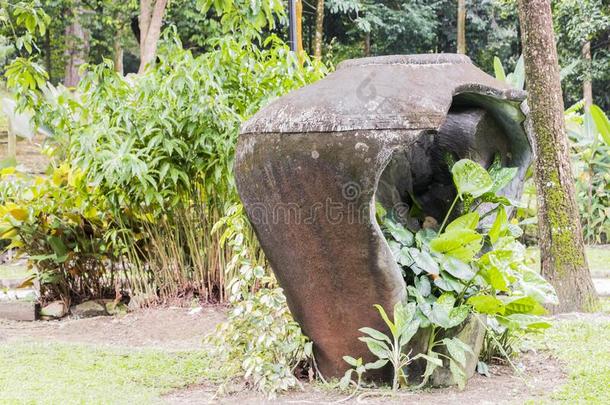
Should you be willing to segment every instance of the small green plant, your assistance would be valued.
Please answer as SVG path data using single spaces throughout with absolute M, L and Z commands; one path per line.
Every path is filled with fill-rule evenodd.
M 361 375 L 364 371 L 381 368 L 388 363 L 392 364 L 393 370 L 392 390 L 395 391 L 402 385 L 406 385 L 407 379 L 406 380 L 405 368 L 411 361 L 409 353 L 405 353 L 405 349 L 412 338 L 418 330 L 419 326 L 419 321 L 414 319 L 416 308 L 414 303 L 405 304 L 399 302 L 395 304 L 393 312 L 393 322 L 388 316 L 383 307 L 376 305 L 375 306 L 390 331 L 390 336 L 367 326 L 358 330 L 368 336 L 359 338 L 379 360 L 373 363 L 362 365 L 362 361 L 357 365 L 354 364 L 354 359 L 348 356 L 344 357 L 345 361 L 356 368 L 355 370 L 358 376 L 358 385 L 360 385 Z M 349 381 L 353 370 L 349 369 L 346 373 L 343 379 Z
M 343 360 L 353 367 L 347 370 L 345 374 L 339 382 L 339 387 L 344 390 L 348 388 L 350 384 L 354 384 L 354 390 L 348 398 L 351 398 L 356 395 L 363 385 L 363 376 L 368 371 L 378 369 L 387 364 L 387 359 L 380 359 L 374 362 L 365 364 L 361 357 L 357 359 L 350 356 L 344 356 Z M 353 374 L 356 374 L 356 381 L 353 381 Z

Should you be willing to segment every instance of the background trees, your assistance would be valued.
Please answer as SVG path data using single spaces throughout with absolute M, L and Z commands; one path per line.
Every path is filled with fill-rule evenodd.
M 173 25 L 185 47 L 197 54 L 209 48 L 208 40 L 223 27 L 216 12 L 201 13 L 198 6 L 210 2 L 203 0 L 151 0 L 118 2 L 107 0 L 39 0 L 40 4 L 52 19 L 43 40 L 39 42 L 45 67 L 54 83 L 63 82 L 72 83 L 70 64 L 79 65 L 81 59 L 89 63 L 100 63 L 104 57 L 113 59 L 117 70 L 127 73 L 140 71 L 154 52 L 157 29 Z M 458 0 L 319 0 L 302 2 L 302 29 L 304 50 L 310 55 L 335 64 L 346 58 L 399 53 L 456 52 L 458 48 Z M 594 102 L 606 110 L 610 107 L 610 78 L 607 60 L 609 52 L 610 4 L 601 0 L 553 0 L 552 4 L 560 65 L 563 69 L 564 102 L 569 106 L 583 98 L 583 92 L 591 95 Z M 508 66 L 513 67 L 521 53 L 516 0 L 460 0 L 464 5 L 464 47 L 474 62 L 489 72 L 493 71 L 493 59 L 496 55 Z M 273 32 L 287 42 L 286 19 L 274 16 L 275 26 L 264 28 L 263 33 Z M 156 6 L 156 13 L 152 31 L 142 30 L 139 21 L 147 24 Z M 82 28 L 74 33 L 77 21 Z M 74 55 L 75 60 L 66 59 L 65 55 Z M 0 53 L 0 71 L 4 64 Z M 241 4 L 230 0 L 227 4 Z M 270 3 L 283 4 L 278 0 Z

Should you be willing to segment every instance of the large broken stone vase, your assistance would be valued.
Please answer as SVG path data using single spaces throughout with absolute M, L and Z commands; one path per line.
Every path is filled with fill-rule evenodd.
M 416 203 L 425 215 L 441 221 L 455 195 L 446 157 L 470 158 L 488 167 L 497 155 L 504 166 L 519 167 L 518 176 L 500 193 L 513 198 L 518 197 L 531 153 L 530 145 L 523 127 L 525 116 L 520 107 L 526 95 L 480 71 L 466 56 L 448 54 L 377 57 L 346 61 L 324 79 L 286 95 L 264 108 L 243 125 L 237 147 L 235 171 L 239 194 L 264 251 L 285 293 L 290 309 L 306 335 L 313 339 L 317 366 L 326 377 L 340 377 L 348 367 L 341 357 L 348 355 L 371 361 L 375 358 L 358 339 L 363 334 L 357 330 L 365 326 L 388 331 L 373 305 L 380 304 L 389 311 L 406 295 L 405 283 L 375 217 L 375 201 L 387 208 L 404 214 L 404 222 L 412 228 L 420 224 L 408 215 Z M 384 379 L 392 371 L 384 368 L 374 377 Z M 414 353 L 425 346 L 424 342 L 413 341 Z

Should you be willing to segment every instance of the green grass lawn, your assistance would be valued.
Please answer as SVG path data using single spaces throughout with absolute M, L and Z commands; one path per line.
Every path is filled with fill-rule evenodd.
M 576 321 L 567 321 L 555 322 L 552 328 L 534 339 L 535 344 L 538 348 L 550 350 L 566 364 L 567 382 L 548 397 L 549 403 L 584 404 L 610 404 L 610 320 L 603 321 L 599 320 L 594 322 Z M 605 300 L 604 306 L 606 311 L 610 312 L 610 301 Z
M 201 352 L 170 353 L 153 350 L 118 349 L 61 343 L 12 342 L 0 344 L 0 403 L 5 404 L 40 403 L 75 404 L 123 403 L 128 404 L 145 404 L 157 402 L 161 394 L 198 382 L 203 378 L 214 379 L 213 370 L 205 353 Z
M 610 247 L 586 246 L 586 253 L 590 270 L 593 278 L 606 278 L 610 277 Z M 539 252 L 538 248 L 533 247 L 528 249 L 528 253 L 532 261 L 532 265 L 538 270 L 540 265 Z
M 25 342 L 14 342 L 0 344 L 0 404 L 38 403 L 85 404 L 113 403 L 146 404 L 160 402 L 162 394 L 205 380 L 218 383 L 222 380 L 214 361 L 201 351 L 181 352 L 174 353 L 148 349 L 124 349 L 80 344 Z M 530 345 L 539 350 L 549 350 L 563 362 L 567 376 L 567 382 L 548 395 L 546 403 L 610 403 L 610 352 L 609 348 L 610 320 L 601 318 L 593 321 L 569 320 L 555 321 L 552 328 L 539 335 L 529 337 Z M 605 312 L 610 313 L 610 300 L 605 298 L 603 306 Z

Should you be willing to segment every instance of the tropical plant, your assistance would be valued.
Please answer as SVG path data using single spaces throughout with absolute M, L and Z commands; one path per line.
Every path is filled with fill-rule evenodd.
M 363 364 L 354 364 L 354 358 L 347 356 L 343 359 L 356 368 L 356 372 L 358 376 L 358 386 L 361 379 L 361 371 L 358 367 L 362 366 L 366 370 L 378 369 L 384 366 L 389 362 L 393 368 L 392 390 L 396 391 L 400 385 L 406 385 L 407 380 L 405 372 L 405 368 L 411 361 L 409 353 L 405 353 L 405 349 L 407 345 L 418 330 L 419 326 L 419 321 L 414 318 L 416 307 L 415 303 L 405 304 L 399 302 L 395 304 L 393 312 L 393 320 L 390 319 L 381 305 L 375 305 L 375 307 L 390 330 L 390 337 L 372 328 L 365 327 L 358 330 L 368 336 L 360 337 L 359 340 L 363 341 L 369 349 L 379 360 L 373 363 Z M 351 379 L 352 369 L 348 370 L 343 378 L 343 384 Z
M 523 90 L 525 82 L 525 72 L 524 67 L 523 56 L 520 56 L 516 64 L 514 71 L 510 73 L 506 74 L 502 62 L 496 55 L 493 60 L 494 70 L 495 75 L 496 79 L 506 82 L 516 89 Z
M 312 356 L 312 343 L 303 335 L 299 326 L 293 319 L 287 306 L 282 290 L 269 270 L 265 259 L 257 245 L 252 245 L 252 230 L 243 216 L 241 205 L 236 205 L 229 210 L 229 214 L 215 230 L 224 229 L 222 240 L 234 254 L 227 268 L 227 272 L 235 275 L 228 284 L 229 302 L 232 306 L 226 321 L 219 325 L 216 332 L 205 338 L 222 367 L 221 372 L 228 378 L 237 376 L 242 378 L 254 388 L 272 397 L 279 391 L 284 391 L 299 384 L 294 374 L 297 367 Z
M 475 162 L 465 159 L 455 162 L 451 170 L 456 189 L 456 197 L 439 228 L 427 227 L 414 232 L 406 228 L 390 213 L 378 206 L 378 218 L 390 247 L 406 281 L 409 301 L 417 306 L 414 319 L 419 328 L 430 330 L 427 352 L 414 356 L 427 359 L 427 366 L 420 386 L 425 385 L 437 367 L 448 366 L 456 383 L 462 388 L 466 381 L 466 354 L 474 354 L 472 349 L 450 331 L 478 314 L 485 315 L 487 325 L 497 324 L 511 331 L 542 328 L 549 325 L 538 317 L 545 313 L 544 304 L 557 304 L 557 298 L 552 287 L 537 273 L 525 266 L 525 248 L 516 240 L 521 234 L 519 227 L 509 222 L 505 207 L 511 207 L 511 200 L 497 194 L 515 175 L 517 169 L 500 167 L 497 159 L 487 171 Z M 465 213 L 448 223 L 458 202 Z M 484 201 L 493 205 L 481 215 L 478 209 Z M 492 329 L 486 326 L 488 333 L 494 333 L 501 328 Z M 491 223 L 484 218 L 496 215 Z
M 118 273 L 118 255 L 122 248 L 105 238 L 105 231 L 113 220 L 106 208 L 106 199 L 87 183 L 83 173 L 65 164 L 53 170 L 48 176 L 32 176 L 10 167 L 1 170 L 0 191 L 2 198 L 0 209 L 0 238 L 11 241 L 5 249 L 17 249 L 17 255 L 26 255 L 35 267 L 36 275 L 41 284 L 43 300 L 61 299 L 67 302 L 113 294 L 117 283 L 122 283 L 127 275 Z
M 607 243 L 610 239 L 610 122 L 602 110 L 594 104 L 584 111 L 584 103 L 580 102 L 566 110 L 566 123 L 573 153 L 573 168 L 576 181 L 576 192 L 585 242 L 592 244 L 599 243 Z
M 232 256 L 220 243 L 220 233 L 211 232 L 213 227 L 238 200 L 232 173 L 234 149 L 240 124 L 272 99 L 321 77 L 325 71 L 321 64 L 305 59 L 301 63 L 276 35 L 261 36 L 263 27 L 273 27 L 275 12 L 281 14 L 276 1 L 259 1 L 241 8 L 219 3 L 217 10 L 224 24 L 215 37 L 207 40 L 208 52 L 195 56 L 183 47 L 172 27 L 166 30 L 158 54 L 158 63 L 142 75 L 122 77 L 108 60 L 97 66 L 82 66 L 83 77 L 74 92 L 60 86 L 55 87 L 45 81 L 44 70 L 30 69 L 33 64 L 17 65 L 7 71 L 8 85 L 22 104 L 37 112 L 34 118 L 37 124 L 51 128 L 52 134 L 47 142 L 56 166 L 68 161 L 106 201 L 104 208 L 114 220 L 105 231 L 105 238 L 117 240 L 128 249 L 119 252 L 138 275 L 133 293 L 164 298 L 196 296 L 201 299 L 222 301 L 226 298 L 224 269 Z M 251 7 L 266 11 L 264 20 Z

